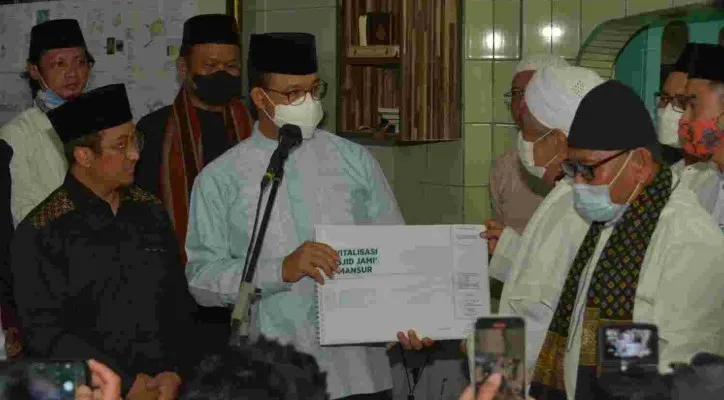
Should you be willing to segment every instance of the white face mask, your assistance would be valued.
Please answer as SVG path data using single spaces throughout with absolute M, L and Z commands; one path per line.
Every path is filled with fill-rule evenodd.
M 287 105 L 275 104 L 264 92 L 271 103 L 275 105 L 273 118 L 264 110 L 267 116 L 272 119 L 275 125 L 279 128 L 286 124 L 291 124 L 300 127 L 303 139 L 307 140 L 312 138 L 317 128 L 323 117 L 324 113 L 322 107 L 321 102 L 312 98 L 311 94 L 307 93 L 303 102 L 298 105 Z
M 519 131 L 518 136 L 518 147 L 519 157 L 522 164 L 529 173 L 537 178 L 542 179 L 546 171 L 546 169 L 556 158 L 555 156 L 542 167 L 535 164 L 535 154 L 534 152 L 535 144 L 550 134 L 554 130 L 550 130 L 544 135 L 533 142 L 526 141 L 523 137 L 522 131 Z
M 672 104 L 667 104 L 666 108 L 657 108 L 657 130 L 659 141 L 663 144 L 678 148 L 682 147 L 679 140 L 678 131 L 679 125 L 678 123 L 683 113 L 674 110 Z

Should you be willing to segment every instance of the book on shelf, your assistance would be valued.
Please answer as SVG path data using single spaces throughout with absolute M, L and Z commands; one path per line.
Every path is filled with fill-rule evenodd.
M 359 35 L 359 45 L 362 46 L 366 46 L 368 45 L 367 40 L 367 15 L 365 14 L 359 17 L 358 33 Z
M 358 20 L 358 25 L 359 45 L 362 46 L 389 45 L 393 45 L 394 19 L 391 13 L 385 12 L 371 12 L 366 14 L 361 15 Z
M 377 109 L 380 116 L 382 126 L 389 124 L 389 126 L 386 132 L 388 133 L 397 134 L 399 131 L 400 123 L 400 119 L 399 108 L 381 108 L 383 107 Z
M 400 54 L 400 49 L 398 45 L 393 45 L 391 46 L 352 46 L 348 49 L 347 56 L 351 58 L 398 58 Z
M 367 40 L 366 38 L 367 45 L 392 45 L 393 21 L 392 14 L 385 12 L 371 12 L 366 14 L 366 28 Z
M 399 108 L 385 108 L 381 107 L 377 109 L 379 113 L 388 114 L 399 114 Z

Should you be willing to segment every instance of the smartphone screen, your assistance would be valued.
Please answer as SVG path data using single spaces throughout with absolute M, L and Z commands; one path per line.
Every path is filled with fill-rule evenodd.
M 633 366 L 655 370 L 658 364 L 658 334 L 657 329 L 654 325 L 642 324 L 619 324 L 601 327 L 599 333 L 599 364 L 603 372 L 608 370 L 617 372 L 626 371 L 628 367 Z
M 523 319 L 514 317 L 487 317 L 476 320 L 474 339 L 474 350 L 470 356 L 474 358 L 470 364 L 473 369 L 472 377 L 476 391 L 488 378 L 492 373 L 501 373 L 503 378 L 499 392 L 524 398 L 526 386 L 525 349 L 525 325 Z
M 75 399 L 76 388 L 80 385 L 86 384 L 88 376 L 86 362 L 82 361 L 58 360 L 60 361 L 27 361 L 15 362 L 11 365 L 4 363 L 0 377 L 0 398 L 13 398 L 13 393 L 17 393 L 17 398 L 21 392 L 23 398 L 51 400 L 71 400 Z

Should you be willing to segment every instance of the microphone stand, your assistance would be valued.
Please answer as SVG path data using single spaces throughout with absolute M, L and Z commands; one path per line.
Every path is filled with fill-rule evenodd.
M 262 248 L 265 235 L 270 217 L 275 201 L 278 189 L 284 173 L 284 164 L 288 156 L 288 151 L 278 153 L 279 161 L 278 168 L 276 171 L 265 174 L 261 184 L 261 193 L 263 193 L 268 186 L 271 179 L 272 185 L 260 226 L 259 232 L 251 252 L 251 257 L 248 265 L 248 269 L 243 274 L 238 296 L 232 315 L 231 332 L 230 345 L 237 347 L 244 343 L 248 342 L 249 337 L 251 313 L 251 306 L 261 298 L 261 291 L 252 284 L 253 279 L 259 256 Z

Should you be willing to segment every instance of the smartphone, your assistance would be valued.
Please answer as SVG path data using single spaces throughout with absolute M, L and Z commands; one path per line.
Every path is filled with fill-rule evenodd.
M 0 366 L 0 399 L 20 397 L 41 400 L 74 400 L 77 386 L 88 385 L 90 374 L 85 360 L 23 360 L 21 361 L 3 362 Z
M 598 334 L 598 376 L 608 373 L 628 373 L 633 369 L 645 373 L 658 371 L 659 357 L 658 344 L 659 340 L 657 326 L 650 324 L 627 323 L 625 324 L 612 324 L 600 327 Z
M 517 397 L 524 398 L 526 389 L 525 340 L 525 323 L 523 319 L 518 317 L 507 317 L 497 316 L 476 319 L 472 350 L 468 352 L 471 369 L 471 380 L 476 393 L 481 385 L 494 373 L 501 373 L 503 379 L 499 390 L 500 394 L 511 394 Z

